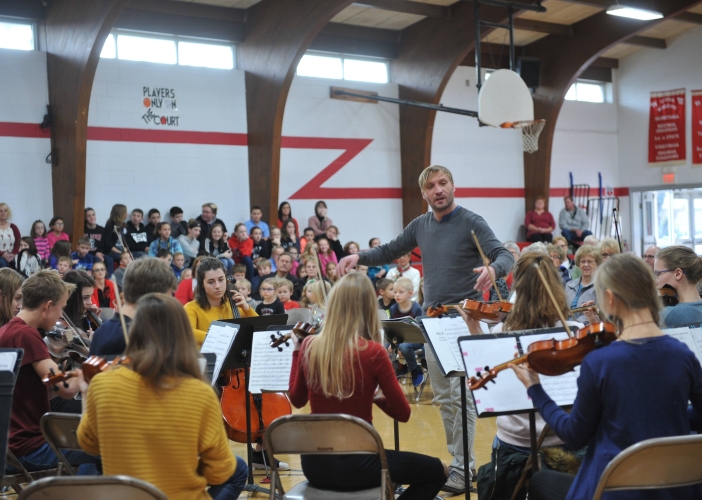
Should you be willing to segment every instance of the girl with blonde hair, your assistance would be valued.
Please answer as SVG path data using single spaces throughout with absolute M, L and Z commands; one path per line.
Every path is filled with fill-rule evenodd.
M 702 322 L 702 299 L 697 289 L 697 285 L 702 279 L 702 262 L 697 254 L 691 248 L 683 246 L 670 246 L 659 251 L 655 258 L 653 271 L 658 289 L 667 286 L 673 288 L 677 294 L 679 303 L 675 306 L 670 306 L 663 309 L 662 314 L 662 325 L 668 327 L 692 324 Z
M 320 335 L 307 337 L 302 343 L 293 335 L 294 350 L 289 394 L 292 404 L 301 409 L 309 401 L 312 413 L 330 413 L 351 414 L 372 424 L 372 408 L 374 403 L 392 418 L 405 422 L 410 418 L 410 408 L 396 378 L 389 358 L 381 342 L 381 329 L 374 289 L 369 278 L 359 273 L 351 273 L 339 280 L 330 293 L 324 328 Z M 339 491 L 354 491 L 380 486 L 380 461 L 376 455 L 304 455 L 302 459 L 303 473 L 314 487 Z M 399 498 L 403 500 L 418 499 L 432 500 L 446 481 L 449 472 L 439 459 L 415 453 L 386 450 L 391 479 L 396 483 L 410 485 Z

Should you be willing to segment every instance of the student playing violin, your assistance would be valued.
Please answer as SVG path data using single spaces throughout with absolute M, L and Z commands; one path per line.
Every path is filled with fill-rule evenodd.
M 573 476 L 552 471 L 540 471 L 533 476 L 529 489 L 529 500 L 555 499 L 590 500 L 604 469 L 615 456 L 627 447 L 649 438 L 688 435 L 692 425 L 700 426 L 702 411 L 702 367 L 688 346 L 665 334 L 658 328 L 660 303 L 653 275 L 647 265 L 640 258 L 627 254 L 612 256 L 599 268 L 595 277 L 595 286 L 600 310 L 618 329 L 619 340 L 588 354 L 581 365 L 577 395 L 570 414 L 557 406 L 545 392 L 537 374 L 526 365 L 512 366 L 518 378 L 523 382 L 534 405 L 545 420 L 572 450 L 588 445 L 587 454 L 577 475 Z M 632 492 L 609 492 L 607 499 L 670 499 L 681 500 L 702 498 L 702 485 L 688 487 Z M 688 411 L 688 401 L 693 404 Z M 654 366 L 664 368 L 655 371 Z
M 661 311 L 662 326 L 671 327 L 702 322 L 702 299 L 697 289 L 697 284 L 702 278 L 702 262 L 695 252 L 691 248 L 683 246 L 670 246 L 659 251 L 655 258 L 654 267 L 654 273 L 658 289 L 667 285 L 673 288 L 678 298 L 678 305 L 666 307 Z
M 311 413 L 345 413 L 372 422 L 372 408 L 374 403 L 391 417 L 403 422 L 409 421 L 410 408 L 395 376 L 392 365 L 381 341 L 380 324 L 374 290 L 370 279 L 359 273 L 352 273 L 339 280 L 330 293 L 323 334 L 308 337 L 302 343 L 293 335 L 294 350 L 289 395 L 293 405 L 300 409 L 310 401 Z M 339 491 L 353 491 L 380 486 L 380 462 L 377 455 L 350 455 L 346 456 L 306 455 L 302 457 L 303 472 L 312 485 L 318 488 Z M 393 482 L 410 485 L 399 499 L 433 499 L 445 482 L 448 475 L 447 467 L 438 459 L 415 453 L 386 450 L 390 475 Z

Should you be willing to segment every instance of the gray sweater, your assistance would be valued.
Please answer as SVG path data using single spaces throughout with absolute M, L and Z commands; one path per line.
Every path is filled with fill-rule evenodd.
M 588 230 L 590 226 L 590 222 L 588 216 L 584 210 L 576 206 L 573 212 L 568 212 L 565 208 L 560 211 L 559 218 L 559 227 L 563 230 Z
M 473 289 L 479 275 L 472 270 L 483 265 L 480 255 L 471 235 L 471 230 L 475 231 L 485 255 L 490 259 L 498 277 L 505 276 L 511 269 L 514 263 L 513 257 L 497 238 L 482 217 L 462 207 L 458 207 L 455 211 L 444 217 L 440 223 L 431 212 L 422 215 L 410 222 L 401 234 L 391 242 L 363 252 L 359 254 L 359 263 L 368 266 L 376 266 L 391 263 L 400 256 L 409 252 L 418 246 L 422 253 L 422 261 L 424 273 L 424 309 L 437 303 L 450 304 L 468 298 L 479 298 L 479 293 Z

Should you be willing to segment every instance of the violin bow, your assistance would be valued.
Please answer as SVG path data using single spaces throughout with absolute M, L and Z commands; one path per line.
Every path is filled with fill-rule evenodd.
M 619 228 L 618 221 L 618 211 L 616 207 L 613 207 L 613 212 L 615 232 L 618 242 L 620 250 L 620 253 L 623 253 L 623 249 L 621 241 Z
M 471 230 L 472 237 L 478 249 L 482 259 L 485 267 L 489 268 L 490 262 L 485 255 L 482 249 L 476 234 L 474 230 Z M 495 277 L 490 273 L 488 268 L 487 270 L 494 288 L 500 302 L 503 302 L 503 299 L 497 286 L 496 283 Z
M 121 232 L 122 228 L 117 228 L 119 227 L 115 225 L 114 227 L 114 231 L 117 235 L 119 241 L 123 248 L 123 252 L 127 252 L 130 256 L 133 261 L 134 257 L 129 248 L 124 240 Z
M 317 270 L 317 277 L 321 283 L 322 293 L 324 297 L 324 303 L 327 304 L 327 295 L 326 286 L 321 270 L 321 260 L 318 253 L 319 251 L 318 247 L 315 249 L 313 249 L 318 269 Z
M 570 338 L 573 338 L 574 336 L 568 325 L 565 317 L 557 302 L 552 290 L 545 277 L 539 263 L 535 261 L 534 266 L 536 269 L 540 279 L 550 298 L 558 314 L 560 319 L 568 334 Z
M 113 283 L 115 291 L 115 297 L 119 311 L 118 312 L 125 342 L 128 347 L 129 339 L 126 324 L 122 311 L 122 305 L 121 298 L 119 290 L 116 279 L 113 274 L 111 281 Z

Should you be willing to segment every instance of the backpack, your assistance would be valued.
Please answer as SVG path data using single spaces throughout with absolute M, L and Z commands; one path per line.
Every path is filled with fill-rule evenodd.
M 491 461 L 478 469 L 477 480 L 478 500 L 511 500 L 515 488 L 520 478 L 530 454 L 502 446 L 498 442 L 497 447 L 492 450 Z M 525 500 L 527 491 L 526 487 L 522 487 L 516 496 L 514 500 Z

